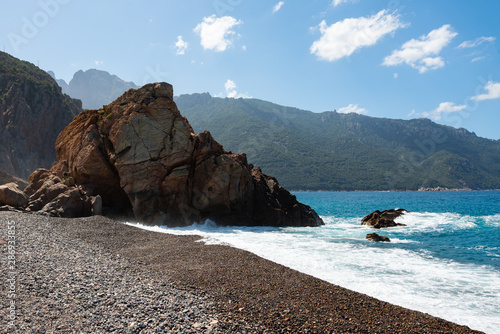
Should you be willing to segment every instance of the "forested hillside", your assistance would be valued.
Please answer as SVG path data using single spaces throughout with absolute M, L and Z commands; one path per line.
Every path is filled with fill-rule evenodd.
M 355 114 L 343 114 L 335 112 L 316 113 L 278 105 L 257 99 L 231 99 L 215 98 L 206 93 L 178 96 L 176 102 L 182 114 L 188 118 L 197 133 L 208 129 L 227 150 L 247 153 L 249 162 L 262 167 L 264 172 L 276 176 L 283 186 L 296 190 L 416 190 L 422 188 L 445 188 L 500 189 L 500 142 L 479 137 L 466 130 L 439 125 L 427 119 L 400 120 L 376 118 Z

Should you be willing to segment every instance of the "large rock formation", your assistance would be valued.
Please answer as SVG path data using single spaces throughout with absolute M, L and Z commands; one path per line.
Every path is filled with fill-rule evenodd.
M 17 59 L 0 51 L 0 169 L 12 175 L 26 179 L 36 169 L 41 167 L 50 168 L 56 157 L 54 146 L 58 134 L 81 110 L 81 105 L 76 101 L 61 93 L 61 89 L 49 75 L 32 64 Z
M 187 120 L 181 115 L 174 102 L 172 86 L 166 83 L 148 84 L 139 90 L 131 89 L 111 104 L 99 110 L 88 110 L 81 113 L 61 132 L 56 142 L 57 162 L 50 171 L 58 175 L 70 177 L 90 195 L 101 195 L 104 206 L 132 209 L 137 219 L 150 224 L 165 224 L 169 226 L 184 226 L 206 219 L 211 219 L 221 224 L 236 225 L 313 226 L 323 224 L 321 218 L 309 207 L 298 202 L 295 197 L 279 185 L 277 180 L 264 174 L 247 163 L 246 155 L 227 152 L 214 140 L 208 131 L 196 135 Z

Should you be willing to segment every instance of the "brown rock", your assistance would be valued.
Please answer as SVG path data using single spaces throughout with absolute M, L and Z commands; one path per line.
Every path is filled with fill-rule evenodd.
M 29 196 L 27 211 L 38 212 L 46 215 L 69 218 L 86 216 L 90 216 L 95 212 L 100 215 L 102 211 L 99 207 L 99 198 L 89 195 L 82 187 L 71 185 L 64 181 L 53 172 L 43 169 L 37 169 L 29 178 L 30 184 L 25 191 L 25 194 Z
M 390 242 L 390 239 L 386 236 L 381 236 L 376 233 L 371 233 L 373 234 L 368 234 L 366 235 L 366 239 L 376 242 Z
M 25 206 L 27 202 L 28 198 L 25 194 L 21 191 L 16 183 L 8 183 L 0 186 L 0 206 L 3 204 L 9 206 L 21 208 Z
M 324 223 L 310 207 L 297 202 L 296 198 L 280 186 L 275 179 L 267 176 L 247 163 L 246 155 L 227 152 L 214 140 L 208 131 L 196 135 L 189 123 L 180 113 L 173 100 L 173 87 L 166 83 L 148 84 L 139 90 L 131 89 L 111 104 L 100 110 L 87 110 L 78 115 L 61 133 L 56 142 L 57 162 L 51 171 L 60 175 L 65 172 L 85 189 L 95 195 L 100 195 L 104 206 L 133 210 L 136 218 L 150 224 L 165 224 L 169 226 L 184 226 L 206 219 L 211 219 L 222 224 L 241 225 L 273 225 L 316 226 Z
M 23 190 L 28 186 L 28 182 L 25 180 L 15 176 L 9 174 L 1 170 L 0 171 L 0 184 L 15 183 L 19 186 L 19 189 Z
M 397 223 L 393 220 L 407 212 L 405 209 L 391 209 L 389 210 L 385 210 L 381 212 L 378 210 L 364 217 L 361 222 L 361 225 L 368 225 L 373 227 L 377 229 L 390 227 L 401 226 L 407 226 L 401 223 Z

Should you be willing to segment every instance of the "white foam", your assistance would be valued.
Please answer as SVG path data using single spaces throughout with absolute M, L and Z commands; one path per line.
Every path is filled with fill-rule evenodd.
M 401 231 L 408 234 L 419 233 L 438 232 L 454 230 L 472 229 L 477 227 L 474 217 L 461 215 L 456 213 L 426 213 L 410 212 L 398 218 L 397 217 L 396 222 L 405 224 L 408 226 Z
M 492 226 L 495 227 L 500 227 L 500 214 L 495 214 L 497 215 L 486 216 L 484 217 L 486 225 Z
M 344 219 L 325 217 L 326 226 L 315 228 L 224 227 L 218 226 L 212 222 L 197 224 L 187 228 L 175 229 L 142 226 L 137 224 L 132 225 L 154 231 L 176 234 L 195 234 L 204 237 L 201 241 L 211 244 L 221 243 L 250 251 L 262 257 L 341 286 L 399 305 L 424 312 L 489 333 L 500 333 L 500 273 L 492 267 L 458 263 L 453 261 L 435 258 L 429 253 L 419 253 L 397 247 L 397 243 L 412 242 L 403 238 L 407 234 L 453 229 L 469 229 L 475 226 L 473 219 L 453 214 L 412 213 L 397 221 L 407 224 L 407 228 L 400 230 L 403 236 L 393 239 L 393 243 L 383 243 L 377 244 L 366 241 L 364 237 L 371 229 L 360 225 L 360 218 Z

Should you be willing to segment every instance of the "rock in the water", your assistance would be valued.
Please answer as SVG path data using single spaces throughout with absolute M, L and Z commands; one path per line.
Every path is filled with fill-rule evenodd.
M 4 205 L 21 208 L 25 206 L 28 200 L 28 198 L 18 186 L 16 183 L 7 183 L 9 184 L 0 185 L 0 206 Z
M 366 234 L 366 239 L 376 242 L 390 242 L 390 239 L 386 236 L 381 236 L 376 233 Z
M 373 227 L 377 229 L 398 226 L 407 226 L 401 223 L 397 223 L 393 220 L 407 212 L 405 209 L 391 209 L 389 210 L 385 210 L 381 212 L 378 210 L 364 217 L 361 222 L 361 225 L 368 225 Z
M 99 110 L 88 110 L 81 113 L 61 132 L 56 142 L 57 161 L 51 170 L 53 174 L 70 176 L 75 183 L 94 195 L 100 195 L 104 207 L 132 209 L 137 219 L 150 224 L 165 224 L 169 226 L 185 226 L 208 218 L 221 224 L 234 225 L 309 226 L 323 225 L 323 221 L 309 206 L 299 203 L 293 195 L 279 185 L 276 179 L 268 176 L 247 163 L 246 155 L 227 152 L 212 137 L 208 131 L 196 135 L 187 120 L 182 116 L 173 100 L 173 87 L 166 83 L 147 84 L 138 90 L 131 89 L 111 104 Z

